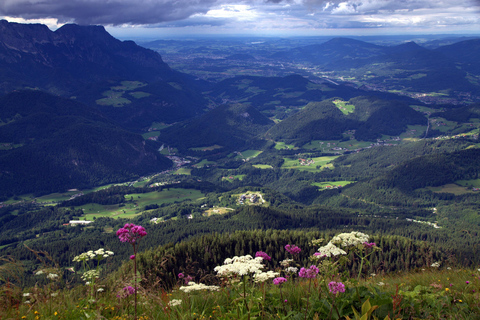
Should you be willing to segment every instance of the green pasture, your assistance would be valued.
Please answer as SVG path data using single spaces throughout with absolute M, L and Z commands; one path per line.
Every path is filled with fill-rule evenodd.
M 243 159 L 252 158 L 256 157 L 262 153 L 264 151 L 254 150 L 247 150 L 243 151 L 235 157 L 238 158 Z
M 253 167 L 261 169 L 272 169 L 274 168 L 270 165 L 258 164 L 254 165 L 253 166 Z
M 480 188 L 480 179 L 473 179 L 471 180 L 459 180 L 455 181 L 455 184 L 457 184 L 463 187 L 471 187 Z
M 211 151 L 216 149 L 220 149 L 224 147 L 216 144 L 215 145 L 202 147 L 189 148 L 189 150 L 196 151 Z
M 169 124 L 161 123 L 157 122 L 153 122 L 150 126 L 150 129 L 154 131 L 161 131 L 161 130 L 166 128 L 170 126 Z
M 275 147 L 273 147 L 277 150 L 290 149 L 290 150 L 295 149 L 299 149 L 294 147 L 296 146 L 293 145 L 290 145 L 283 142 L 276 142 Z
M 193 166 L 196 166 L 194 167 L 200 168 L 206 166 L 210 166 L 218 164 L 214 161 L 210 161 L 206 159 L 204 159 L 202 160 Z
M 108 90 L 102 94 L 106 97 L 96 100 L 97 105 L 105 105 L 103 106 L 109 105 L 115 107 L 122 107 L 127 104 L 131 104 L 131 101 L 123 97 L 122 98 L 123 92 Z
M 294 169 L 315 172 L 319 172 L 328 167 L 333 169 L 333 165 L 329 163 L 339 156 L 323 156 L 325 157 L 305 158 L 307 160 L 313 160 L 313 163 L 309 165 L 300 165 L 299 159 L 284 158 L 284 162 L 281 168 L 284 169 Z
M 149 131 L 149 132 L 142 134 L 142 136 L 144 139 L 148 139 L 152 137 L 157 137 L 161 134 L 160 133 L 159 131 Z
M 345 101 L 341 100 L 334 100 L 333 102 L 336 106 L 336 107 L 342 111 L 342 113 L 346 115 L 350 113 L 353 113 L 355 109 L 355 106 L 351 104 L 349 104 Z
M 156 191 L 148 193 L 129 194 L 125 195 L 126 203 L 123 204 L 105 205 L 96 204 L 92 203 L 81 206 L 77 206 L 76 209 L 82 209 L 84 213 L 81 219 L 88 220 L 92 220 L 99 217 L 122 218 L 131 218 L 141 213 L 147 205 L 157 204 L 172 203 L 178 201 L 193 200 L 193 201 L 203 197 L 203 194 L 199 190 L 176 188 L 169 188 L 169 190 Z
M 177 170 L 172 174 L 179 175 L 191 175 L 191 173 L 192 169 L 184 168 L 180 168 Z
M 331 148 L 337 147 L 344 148 L 350 150 L 354 150 L 369 147 L 373 142 L 363 141 L 359 141 L 355 139 L 351 139 L 351 140 L 339 142 L 338 140 L 313 140 L 306 144 L 302 146 L 302 149 L 313 150 L 317 150 L 327 152 L 335 151 Z
M 435 193 L 451 193 L 455 195 L 461 195 L 470 193 L 474 193 L 474 191 L 470 190 L 466 187 L 455 184 L 447 184 L 442 186 L 436 187 L 430 187 L 424 188 L 431 191 Z M 418 189 L 421 190 L 423 189 Z
M 136 99 L 139 99 L 150 96 L 152 94 L 140 91 L 136 91 L 134 92 L 130 92 L 129 95 L 130 95 Z
M 0 150 L 9 150 L 19 148 L 23 146 L 24 144 L 5 143 L 0 143 Z
M 247 175 L 243 174 L 241 175 L 234 175 L 226 176 L 222 177 L 222 181 L 234 182 L 232 181 L 236 180 L 241 180 L 239 181 L 243 180 L 243 178 Z
M 328 189 L 325 187 L 330 186 L 339 186 L 343 187 L 350 184 L 355 183 L 355 181 L 329 181 L 325 182 L 315 182 L 311 184 L 314 186 L 316 186 L 321 189 Z
M 399 136 L 402 140 L 406 139 L 407 140 L 413 140 L 424 137 L 427 126 L 425 125 L 407 125 L 407 130 Z

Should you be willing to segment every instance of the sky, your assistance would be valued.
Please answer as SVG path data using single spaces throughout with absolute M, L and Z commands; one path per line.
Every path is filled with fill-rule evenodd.
M 103 25 L 113 35 L 119 38 L 151 37 L 156 38 L 189 35 L 245 35 L 268 36 L 309 36 L 354 35 L 439 34 L 480 34 L 480 0 L 245 0 L 241 1 L 237 0 L 0 0 L 0 19 L 5 19 L 11 22 L 45 24 L 54 30 L 66 23 L 74 23 L 82 25 Z

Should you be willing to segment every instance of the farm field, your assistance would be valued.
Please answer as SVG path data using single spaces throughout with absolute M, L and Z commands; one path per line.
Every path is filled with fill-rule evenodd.
M 226 181 L 233 182 L 235 180 L 244 180 L 242 179 L 246 176 L 243 174 L 239 175 L 233 175 L 222 177 L 222 181 Z
M 436 187 L 427 187 L 426 189 L 436 193 L 451 193 L 455 195 L 459 195 L 471 193 L 474 193 L 474 191 L 470 190 L 466 187 L 455 184 L 447 184 L 442 186 Z
M 480 188 L 480 179 L 473 179 L 471 180 L 459 180 L 455 181 L 455 184 L 457 184 L 463 187 L 469 187 Z
M 275 147 L 276 150 L 291 149 L 289 150 L 295 149 L 299 149 L 294 146 L 295 145 L 290 145 L 283 142 L 276 142 Z
M 338 140 L 314 140 L 302 146 L 303 149 L 312 150 L 326 151 L 330 151 L 331 149 L 336 147 L 344 149 L 353 150 L 369 147 L 373 142 L 363 141 L 358 141 L 354 139 L 351 140 L 339 142 Z
M 353 113 L 355 109 L 355 106 L 351 104 L 349 104 L 345 101 L 341 100 L 334 100 L 333 102 L 336 106 L 338 108 L 342 111 L 342 113 L 346 115 L 350 113 Z
M 236 154 L 238 155 L 234 158 L 245 159 L 252 158 L 256 157 L 264 151 L 254 150 L 246 150 Z
M 326 157 L 305 158 L 306 161 L 301 162 L 301 159 L 296 159 L 284 158 L 284 163 L 281 168 L 284 169 L 295 169 L 308 171 L 315 172 L 321 172 L 324 168 L 328 167 L 333 168 L 333 164 L 328 164 L 339 156 L 324 156 Z M 305 165 L 300 164 L 302 163 L 306 163 Z
M 195 151 L 211 151 L 216 149 L 220 149 L 223 148 L 222 146 L 218 145 L 214 144 L 216 145 L 201 147 L 189 148 L 190 150 Z
M 355 183 L 355 181 L 327 181 L 325 182 L 315 182 L 311 184 L 314 186 L 316 186 L 320 188 L 321 189 L 328 189 L 331 187 L 337 187 L 339 186 L 343 187 L 350 184 Z
M 220 215 L 225 214 L 229 212 L 236 210 L 231 208 L 225 207 L 213 207 L 215 208 L 211 208 L 205 211 L 203 215 L 204 216 L 208 217 L 214 215 Z
M 81 219 L 84 220 L 94 220 L 94 218 L 102 217 L 119 218 L 131 218 L 141 213 L 147 205 L 157 204 L 172 203 L 177 201 L 196 200 L 203 197 L 203 195 L 200 191 L 192 189 L 171 188 L 168 190 L 164 190 L 160 192 L 156 192 L 133 194 L 129 194 L 125 195 L 126 203 L 122 204 L 107 205 L 93 204 L 94 203 L 76 207 L 76 209 L 81 209 L 85 212 Z
M 191 175 L 191 173 L 192 169 L 184 168 L 180 168 L 173 173 L 176 175 Z
M 270 165 L 258 164 L 252 166 L 259 169 L 270 169 L 274 168 Z

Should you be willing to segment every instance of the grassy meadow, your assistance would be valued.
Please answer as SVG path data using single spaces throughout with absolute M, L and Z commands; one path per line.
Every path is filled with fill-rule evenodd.
M 195 200 L 203 197 L 203 195 L 200 191 L 192 189 L 172 188 L 159 192 L 155 192 L 135 194 L 129 194 L 125 195 L 126 203 L 110 205 L 103 205 L 92 203 L 76 207 L 76 209 L 82 209 L 84 213 L 81 219 L 94 221 L 94 219 L 99 217 L 122 218 L 131 218 L 139 214 L 144 211 L 145 206 L 155 204 L 160 205 L 166 203 L 172 203 L 176 201 Z

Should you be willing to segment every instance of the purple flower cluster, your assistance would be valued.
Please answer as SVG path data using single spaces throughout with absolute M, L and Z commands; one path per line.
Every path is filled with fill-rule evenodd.
M 147 232 L 146 232 L 144 227 L 130 223 L 128 223 L 124 225 L 124 227 L 119 229 L 116 233 L 116 234 L 119 238 L 121 242 L 127 242 L 131 244 L 135 244 L 138 240 L 147 235 Z
M 270 261 L 271 259 L 271 257 L 269 255 L 262 251 L 258 251 L 257 253 L 256 251 L 255 257 L 260 257 L 264 259 L 265 260 Z
M 297 254 L 301 252 L 301 250 L 298 246 L 294 245 L 287 244 L 285 247 L 285 250 L 291 254 L 293 255 Z
M 333 281 L 328 284 L 328 285 L 330 293 L 334 294 L 341 293 L 345 292 L 345 285 L 341 282 L 333 282 Z
M 373 243 L 364 242 L 363 244 L 365 248 L 371 248 L 377 245 L 375 244 L 377 243 L 371 242 Z
M 279 285 L 286 282 L 287 280 L 286 278 L 282 277 L 276 277 L 278 278 L 273 279 L 273 284 L 275 285 Z
M 299 277 L 306 278 L 315 278 L 319 271 L 319 270 L 315 265 L 311 265 L 308 269 L 306 269 L 302 267 L 299 272 Z
M 117 294 L 118 299 L 119 298 L 125 298 L 135 293 L 135 288 L 134 288 L 131 286 L 125 286 L 119 294 Z

